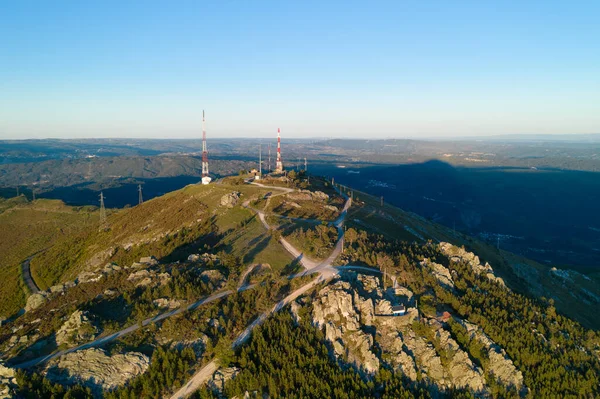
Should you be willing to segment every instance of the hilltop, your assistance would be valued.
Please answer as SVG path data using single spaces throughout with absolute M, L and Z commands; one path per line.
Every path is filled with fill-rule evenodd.
M 598 392 L 600 342 L 592 312 L 597 303 L 595 282 L 580 275 L 547 268 L 381 202 L 372 196 L 311 176 L 293 173 L 288 177 L 269 178 L 250 184 L 251 176 L 225 178 L 207 186 L 191 185 L 131 208 L 110 211 L 106 225 L 100 227 L 95 210 L 71 208 L 57 202 L 53 205 L 67 214 L 84 211 L 95 222 L 53 238 L 46 249 L 30 258 L 31 276 L 42 291 L 29 296 L 23 313 L 0 328 L 0 350 L 7 369 L 0 369 L 0 377 L 9 392 L 41 397 L 68 393 L 85 397 L 171 397 L 268 396 L 408 397 L 412 395 L 474 397 L 595 396 Z M 37 209 L 19 198 L 6 205 L 8 210 L 21 206 L 34 215 Z M 400 304 L 404 308 L 402 316 L 392 315 Z M 574 302 L 588 300 L 576 309 Z

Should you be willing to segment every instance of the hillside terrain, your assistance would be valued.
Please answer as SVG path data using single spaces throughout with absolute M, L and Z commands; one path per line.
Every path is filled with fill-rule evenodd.
M 190 185 L 131 208 L 110 211 L 105 225 L 99 222 L 96 211 L 55 205 L 71 213 L 85 212 L 90 223 L 43 242 L 44 251 L 29 254 L 31 275 L 41 291 L 28 296 L 24 313 L 0 326 L 0 374 L 2 395 L 30 397 L 287 397 L 513 397 L 593 397 L 600 394 L 600 338 L 594 312 L 600 297 L 597 281 L 574 272 L 548 268 L 399 209 L 365 193 L 300 173 L 253 182 L 247 176 L 226 178 L 207 186 Z M 17 206 L 29 206 L 24 199 L 15 199 L 0 216 Z
M 97 225 L 99 217 L 92 207 L 67 207 L 61 201 L 44 199 L 33 201 L 29 201 L 23 196 L 5 200 L 0 198 L 0 229 L 3 233 L 0 242 L 0 278 L 3 282 L 0 286 L 0 318 L 7 318 L 25 306 L 26 299 L 31 290 L 23 283 L 21 266 L 30 257 L 42 252 L 64 238 L 69 237 Z

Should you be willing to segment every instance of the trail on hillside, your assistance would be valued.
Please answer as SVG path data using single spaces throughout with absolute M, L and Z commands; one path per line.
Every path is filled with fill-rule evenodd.
M 234 349 L 246 341 L 250 336 L 252 330 L 261 324 L 272 314 L 278 311 L 291 302 L 318 284 L 332 279 L 338 272 L 331 266 L 333 262 L 341 252 L 343 248 L 343 238 L 344 234 L 343 225 L 348 209 L 351 204 L 351 199 L 344 195 L 347 200 L 340 216 L 333 223 L 338 230 L 338 239 L 332 253 L 327 259 L 320 263 L 307 259 L 302 253 L 283 238 L 280 241 L 289 252 L 305 266 L 306 270 L 296 275 L 290 276 L 290 278 L 303 276 L 316 273 L 320 274 L 319 278 L 312 281 L 299 288 L 276 304 L 268 311 L 263 313 L 248 326 L 235 340 L 232 345 Z M 169 399 L 176 399 L 185 398 L 191 395 L 208 381 L 219 367 L 218 359 L 214 359 L 200 369 L 196 374 L 174 394 Z M 245 207 L 251 209 L 257 213 L 265 228 L 271 229 L 264 217 L 265 212 L 249 207 L 249 200 L 244 203 Z M 288 192 L 294 191 L 293 190 L 285 188 L 280 188 Z M 260 186 L 265 187 L 263 184 L 253 183 Z M 279 189 L 277 186 L 272 188 Z

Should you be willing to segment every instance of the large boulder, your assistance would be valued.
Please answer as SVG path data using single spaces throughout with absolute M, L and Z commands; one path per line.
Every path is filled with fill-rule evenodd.
M 103 391 L 110 390 L 123 385 L 129 380 L 145 372 L 150 364 L 150 359 L 143 353 L 131 352 L 109 356 L 103 349 L 92 348 L 69 353 L 49 363 L 45 370 L 46 377 L 53 382 L 68 385 L 80 384 L 91 388 L 96 397 L 100 397 Z
M 90 341 L 95 337 L 98 331 L 89 319 L 87 313 L 77 310 L 65 322 L 56 333 L 56 343 L 59 345 L 65 344 L 72 345 Z
M 215 372 L 212 377 L 208 380 L 207 385 L 209 388 L 218 393 L 222 393 L 224 389 L 225 383 L 235 377 L 239 373 L 240 369 L 233 367 L 229 367 L 227 368 L 223 368 L 216 371 Z
M 241 192 L 232 192 L 227 194 L 226 194 L 221 197 L 220 202 L 221 206 L 223 206 L 227 208 L 233 208 L 238 202 L 241 196 Z
M 17 387 L 15 370 L 11 368 L 7 367 L 0 361 L 0 399 L 7 399 L 15 397 L 15 388 Z
M 41 293 L 36 293 L 29 296 L 26 303 L 25 310 L 26 312 L 29 311 L 33 310 L 41 306 L 46 302 L 47 298 L 46 294 L 39 292 Z

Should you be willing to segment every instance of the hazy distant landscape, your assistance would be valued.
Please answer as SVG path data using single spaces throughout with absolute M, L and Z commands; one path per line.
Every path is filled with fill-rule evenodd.
M 600 214 L 596 209 L 600 194 L 600 140 L 598 135 L 529 138 L 528 136 L 502 137 L 481 140 L 436 141 L 396 140 L 291 140 L 284 142 L 284 160 L 288 170 L 303 169 L 306 156 L 310 173 L 336 178 L 338 182 L 377 196 L 384 196 L 385 201 L 457 230 L 549 265 L 572 267 L 585 271 L 596 271 L 600 257 Z M 6 141 L 0 143 L 4 156 L 0 170 L 0 193 L 5 197 L 15 196 L 17 184 L 28 197 L 35 188 L 38 197 L 60 199 L 71 205 L 98 205 L 99 190 L 104 190 L 107 206 L 119 208 L 137 203 L 137 184 L 143 184 L 145 198 L 149 199 L 198 181 L 201 175 L 200 140 L 143 140 L 109 139 L 103 140 L 70 140 Z M 264 168 L 268 165 L 268 140 L 217 139 L 210 142 L 211 171 L 217 178 L 258 167 L 258 144 L 262 145 Z M 275 143 L 271 140 L 273 161 Z

